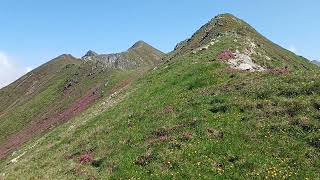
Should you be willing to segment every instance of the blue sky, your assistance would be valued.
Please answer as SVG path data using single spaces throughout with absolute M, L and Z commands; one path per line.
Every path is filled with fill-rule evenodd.
M 81 57 L 87 50 L 91 49 L 101 53 L 111 53 L 125 50 L 138 40 L 143 40 L 165 52 L 172 50 L 176 44 L 192 35 L 197 29 L 219 13 L 231 13 L 246 21 L 271 40 L 310 59 L 320 59 L 320 20 L 320 0 L 270 0 L 266 1 L 240 0 L 235 1 L 211 0 L 89 0 L 0 0 L 0 78 L 9 67 L 14 68 L 19 72 L 14 76 L 18 76 L 29 70 L 61 54 L 66 53 L 72 54 L 77 57 Z

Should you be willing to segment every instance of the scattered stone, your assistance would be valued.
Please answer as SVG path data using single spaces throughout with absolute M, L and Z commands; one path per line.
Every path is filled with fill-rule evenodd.
M 232 68 L 240 70 L 248 71 L 252 72 L 257 71 L 262 72 L 260 71 L 265 71 L 265 69 L 259 65 L 254 63 L 249 55 L 243 54 L 239 53 L 241 52 L 236 52 L 233 58 L 228 61 L 228 63 L 231 67 Z
M 207 129 L 207 130 L 209 137 L 217 139 L 223 139 L 224 137 L 223 131 L 222 133 L 220 130 L 219 130 L 212 128 L 211 128 Z
M 265 57 L 267 60 L 271 60 L 271 58 L 269 56 L 265 55 Z
M 228 49 L 226 49 L 218 55 L 218 59 L 222 60 L 227 61 L 227 64 L 229 64 L 231 68 L 239 70 L 250 71 L 250 72 L 259 71 L 264 71 L 266 70 L 262 67 L 254 63 L 249 55 L 240 53 L 238 50 L 234 53 L 233 53 Z M 248 52 L 246 53 L 250 53 L 252 52 Z
M 164 137 L 168 137 L 169 133 L 170 133 L 171 129 L 163 128 L 161 128 L 159 129 L 154 132 L 155 136 L 160 137 L 158 138 Z
M 227 159 L 228 162 L 233 163 L 234 163 L 239 160 L 239 157 L 235 156 L 228 156 Z
M 275 74 L 288 74 L 290 71 L 288 67 L 285 67 L 281 68 L 276 68 L 269 70 L 270 73 Z
M 24 152 L 18 156 L 10 161 L 12 163 L 17 163 L 20 158 L 25 155 L 26 152 Z
M 183 141 L 187 141 L 192 139 L 193 135 L 193 133 L 191 132 L 185 132 L 184 134 L 183 132 L 182 139 Z
M 218 55 L 218 58 L 221 60 L 227 60 L 225 61 L 235 58 L 234 54 L 228 49 L 225 50 Z
M 193 54 L 196 54 L 197 52 L 209 49 L 209 48 L 211 44 L 207 44 L 209 45 L 202 46 L 192 51 Z
M 150 150 L 144 155 L 139 157 L 138 157 L 136 161 L 135 162 L 136 165 L 145 166 L 151 162 L 154 157 L 153 156 Z

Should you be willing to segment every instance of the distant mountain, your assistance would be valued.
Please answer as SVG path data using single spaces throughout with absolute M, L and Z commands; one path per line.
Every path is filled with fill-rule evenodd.
M 164 54 L 160 51 L 141 41 L 139 41 L 132 46 L 128 51 L 121 53 L 109 55 L 99 55 L 90 50 L 82 59 L 78 59 L 70 55 L 62 55 L 37 68 L 6 87 L 0 90 L 0 158 L 11 152 L 34 136 L 46 132 L 51 128 L 56 126 L 66 121 L 85 110 L 97 100 L 104 93 L 111 94 L 115 91 L 122 88 L 160 61 Z M 131 70 L 121 72 L 116 70 Z
M 314 60 L 311 62 L 317 65 L 320 66 L 320 61 Z
M 131 48 L 124 52 L 113 54 L 103 54 L 99 55 L 93 51 L 88 51 L 86 55 L 82 57 L 83 60 L 95 63 L 100 66 L 105 68 L 122 69 L 128 69 L 141 66 L 144 65 L 154 65 L 158 63 L 164 55 L 164 53 L 158 50 L 146 43 L 142 41 L 138 41 L 138 42 L 134 44 Z

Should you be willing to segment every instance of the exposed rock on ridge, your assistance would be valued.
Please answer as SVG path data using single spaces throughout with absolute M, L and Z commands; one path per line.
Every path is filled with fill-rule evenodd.
M 87 52 L 85 56 L 82 57 L 82 60 L 89 62 L 95 63 L 96 65 L 105 69 L 120 69 L 122 70 L 135 68 L 144 65 L 153 65 L 158 63 L 161 59 L 164 54 L 160 51 L 154 48 L 146 43 L 142 41 L 138 41 L 130 48 L 127 51 L 119 53 L 109 54 L 98 54 L 91 50 Z
M 202 27 L 188 39 L 179 43 L 171 53 L 164 60 L 169 61 L 188 54 L 191 53 L 195 54 L 200 53 L 203 51 L 214 51 L 218 50 L 222 53 L 226 50 L 230 50 L 234 57 L 230 57 L 226 62 L 231 68 L 235 69 L 251 71 L 266 71 L 279 68 L 296 69 L 313 69 L 310 65 L 310 61 L 287 50 L 270 41 L 258 32 L 246 22 L 230 14 L 222 14 L 215 17 Z
M 100 54 L 102 55 L 95 54 L 91 54 L 90 51 L 83 57 L 82 58 L 83 60 L 88 61 L 95 63 L 100 66 L 104 68 L 119 69 L 127 69 L 135 67 L 137 65 L 134 61 L 124 58 L 120 53 L 116 54 Z

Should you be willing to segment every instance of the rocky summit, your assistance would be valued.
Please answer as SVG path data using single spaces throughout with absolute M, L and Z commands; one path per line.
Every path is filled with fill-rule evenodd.
M 102 55 L 97 54 L 93 54 L 88 51 L 88 52 L 84 57 L 83 55 L 82 60 L 94 63 L 104 68 L 111 69 L 128 69 L 133 68 L 137 66 L 137 63 L 133 60 L 128 59 L 124 57 L 121 53 L 113 54 L 100 54 Z
M 285 49 L 267 39 L 246 22 L 230 14 L 222 14 L 213 18 L 190 37 L 177 45 L 174 50 L 166 54 L 140 40 L 124 52 L 109 54 L 99 54 L 89 50 L 81 59 L 68 55 L 62 55 L 35 69 L 0 91 L 0 179 L 320 179 L 320 68 L 308 60 Z
M 222 51 L 220 55 L 220 59 L 225 60 L 233 69 L 237 69 L 251 71 L 261 71 L 277 69 L 286 67 L 292 69 L 303 68 L 307 68 L 310 64 L 308 60 L 302 57 L 297 56 L 291 52 L 275 44 L 256 31 L 254 28 L 242 20 L 230 14 L 222 14 L 215 17 L 202 27 L 190 38 L 180 43 L 176 46 L 174 51 L 170 53 L 168 57 L 169 59 L 178 57 L 187 53 L 191 52 L 195 54 L 208 49 L 212 46 L 219 46 L 228 43 L 232 43 Z
M 135 68 L 144 65 L 153 65 L 160 61 L 164 54 L 160 51 L 154 48 L 148 44 L 142 41 L 138 41 L 130 48 L 127 51 L 119 53 L 111 54 L 98 54 L 90 50 L 82 58 L 82 60 L 93 63 L 100 67 L 102 67 L 108 69 L 120 69 L 122 70 Z

